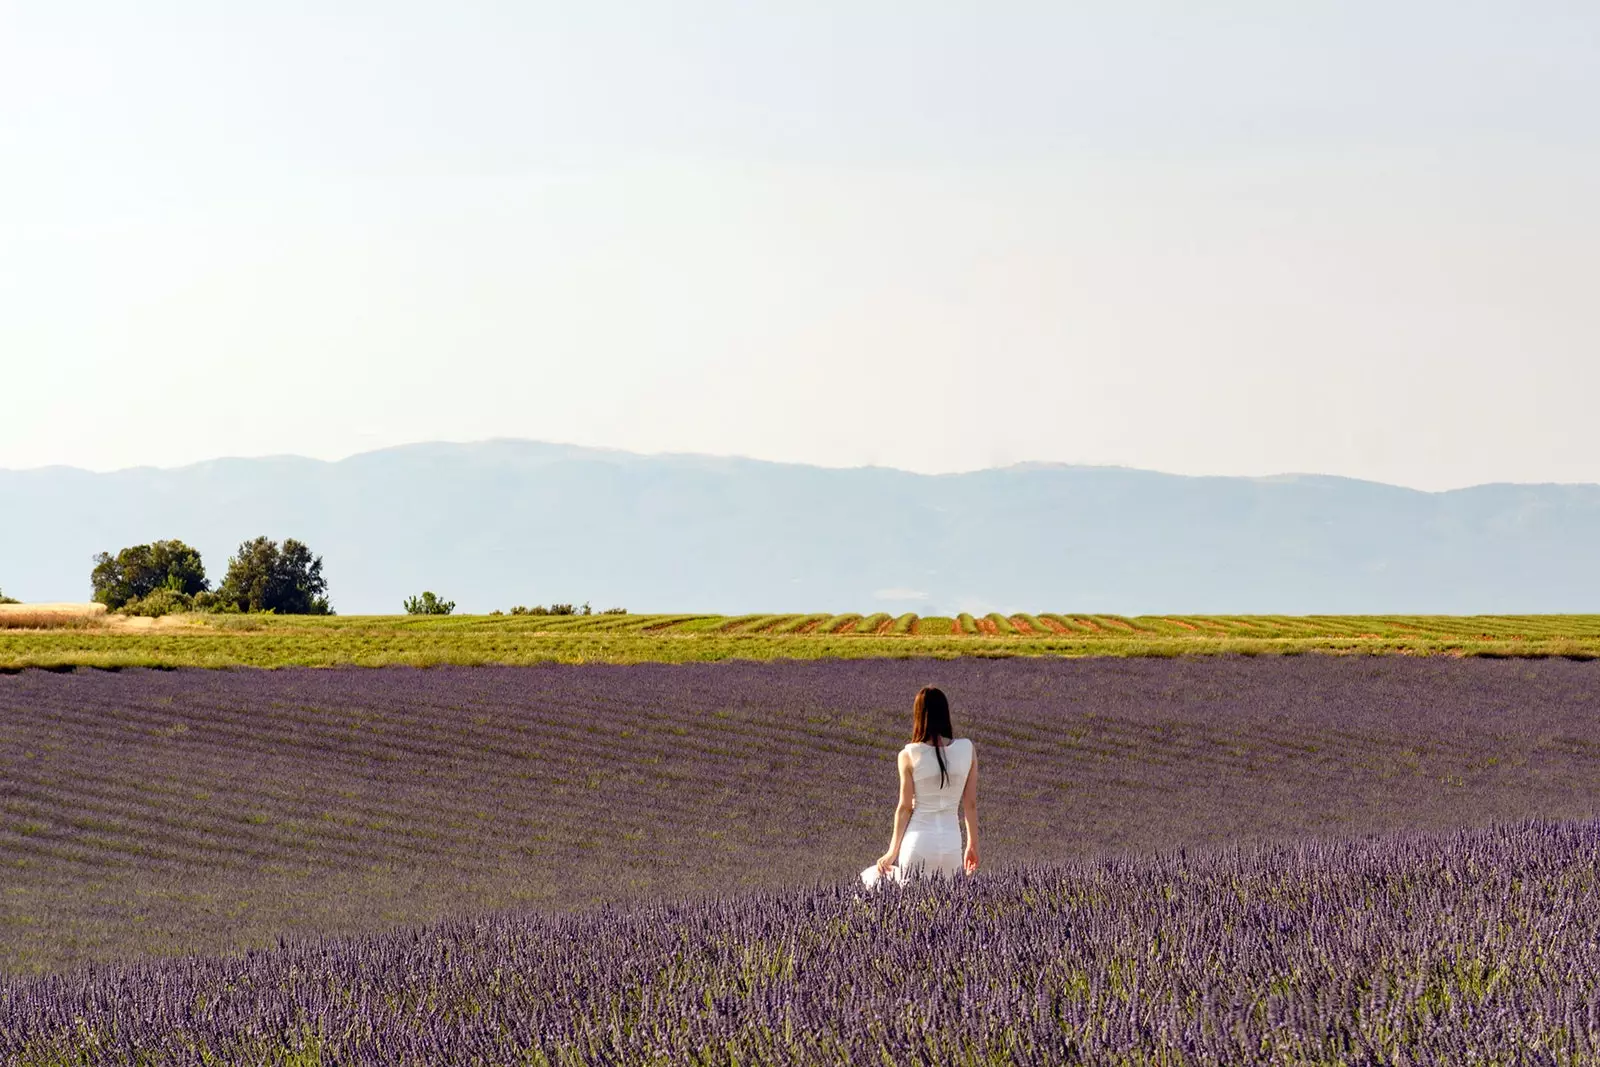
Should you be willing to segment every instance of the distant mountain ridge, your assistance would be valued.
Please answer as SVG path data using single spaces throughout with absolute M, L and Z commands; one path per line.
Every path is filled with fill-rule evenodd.
M 472 444 L 418 443 L 327 462 L 296 457 L 214 460 L 175 469 L 137 468 L 102 474 L 62 467 L 0 472 L 0 589 L 29 601 L 87 599 L 92 553 L 173 536 L 200 548 L 214 582 L 241 541 L 256 535 L 300 538 L 324 556 L 334 608 L 342 613 L 398 613 L 403 597 L 428 588 L 457 601 L 461 612 L 567 600 L 646 611 L 728 612 L 779 611 L 1084 611 L 1124 613 L 1600 613 L 1600 486 L 1491 484 L 1437 494 L 1333 476 L 1193 477 L 1130 469 L 1031 463 L 961 474 L 925 475 L 885 468 L 833 469 L 718 456 L 652 455 L 513 439 Z

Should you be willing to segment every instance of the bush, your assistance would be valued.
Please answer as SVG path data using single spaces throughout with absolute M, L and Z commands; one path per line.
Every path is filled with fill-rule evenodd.
M 511 615 L 542 616 L 567 616 L 579 614 L 572 604 L 553 604 L 547 607 L 538 605 L 531 607 L 520 605 L 513 607 L 510 612 Z M 581 614 L 589 614 L 588 605 L 584 605 L 585 610 Z
M 450 615 L 455 607 L 455 602 L 443 600 L 430 591 L 424 591 L 421 595 L 408 598 L 402 603 L 407 614 L 416 615 Z
M 17 604 L 21 601 L 5 596 L 1 590 L 0 593 L 0 605 L 9 604 Z
M 620 607 L 607 608 L 596 613 L 588 602 L 576 607 L 569 603 L 559 603 L 546 606 L 535 605 L 531 607 L 521 605 L 513 606 L 507 614 L 515 616 L 565 616 L 578 615 L 587 616 L 596 614 L 603 615 L 628 615 L 627 609 Z M 490 614 L 501 614 L 501 612 L 495 611 Z
M 154 591 L 143 597 L 129 600 L 118 609 L 116 613 L 127 616 L 160 617 L 165 615 L 190 611 L 193 607 L 193 598 L 187 594 L 178 590 L 162 588 Z
M 223 614 L 237 614 L 240 610 L 236 604 L 224 600 L 216 593 L 207 591 L 196 594 L 192 601 L 191 610 L 202 613 Z

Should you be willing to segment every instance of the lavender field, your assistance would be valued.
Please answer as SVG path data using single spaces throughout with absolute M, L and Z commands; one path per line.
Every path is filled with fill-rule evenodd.
M 905 738 L 911 694 L 927 682 L 952 694 L 958 728 L 979 742 L 986 869 L 1155 850 L 1476 826 L 1527 818 L 1590 818 L 1600 791 L 1600 663 L 1562 660 L 1466 660 L 1304 656 L 1131 660 L 871 660 L 566 667 L 41 673 L 0 674 L 0 973 L 42 973 L 92 962 L 275 945 L 279 935 L 359 934 L 500 908 L 554 911 L 844 883 L 883 849 L 894 792 L 893 754 Z
M 1195 1064 L 1591 1064 L 1600 1062 L 1600 823 L 1588 821 L 1414 836 L 1057 864 L 867 895 L 846 887 L 739 894 L 712 901 L 549 917 L 527 912 L 467 918 L 377 936 L 295 943 L 271 951 L 87 970 L 61 977 L 0 981 L 0 1059 L 19 1063 L 502 1064 Z

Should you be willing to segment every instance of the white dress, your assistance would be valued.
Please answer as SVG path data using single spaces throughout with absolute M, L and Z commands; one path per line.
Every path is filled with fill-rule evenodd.
M 960 738 L 949 742 L 943 749 L 947 781 L 941 788 L 939 763 L 933 745 L 916 741 L 904 747 L 911 759 L 914 790 L 914 807 L 894 866 L 887 875 L 903 883 L 911 873 L 953 875 L 962 871 L 962 837 L 959 822 L 959 807 L 967 777 L 973 763 L 974 749 L 971 740 Z M 875 865 L 861 872 L 862 881 L 869 887 L 877 883 L 879 876 Z

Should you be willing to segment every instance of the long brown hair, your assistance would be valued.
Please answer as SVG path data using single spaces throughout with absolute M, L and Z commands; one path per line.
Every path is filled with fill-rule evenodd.
M 926 743 L 934 746 L 940 772 L 942 790 L 948 783 L 948 774 L 942 747 L 936 743 L 939 737 L 954 738 L 948 700 L 941 690 L 932 686 L 925 686 L 916 694 L 913 707 L 912 741 Z

